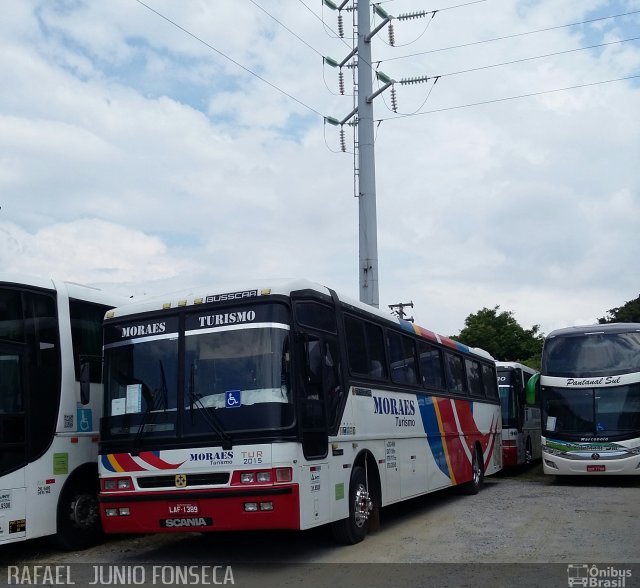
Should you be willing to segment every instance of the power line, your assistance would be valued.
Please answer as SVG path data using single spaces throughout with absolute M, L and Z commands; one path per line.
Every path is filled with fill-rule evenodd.
M 286 30 L 309 48 L 322 57 L 323 57 L 322 53 L 317 50 L 306 41 L 275 17 L 264 8 L 258 4 L 255 0 L 248 0 L 253 4 L 276 22 Z
M 430 114 L 485 105 L 503 102 L 530 97 L 538 96 L 558 92 L 571 90 L 595 86 L 610 83 L 640 78 L 640 74 L 613 79 L 561 88 L 531 93 L 508 97 L 495 99 L 473 103 L 442 108 L 410 114 L 401 115 L 379 119 L 376 119 L 380 122 Z
M 640 13 L 640 10 L 630 12 L 596 18 L 578 22 L 561 25 L 525 32 L 478 41 L 429 50 L 421 52 L 381 60 L 376 63 L 381 63 L 395 60 L 408 58 L 433 53 L 473 46 L 486 43 L 509 39 L 554 30 L 587 24 L 604 20 L 612 19 L 630 15 Z
M 486 0 L 472 0 L 474 1 L 467 2 L 465 3 L 438 9 L 434 9 L 433 12 L 445 11 L 446 10 L 454 9 L 484 2 L 488 1 Z
M 301 101 L 250 69 L 246 67 L 212 45 L 153 8 L 140 0 L 133 0 L 136 2 L 199 42 L 240 68 L 269 86 L 310 111 L 324 118 L 324 116 L 317 110 Z
M 567 50 L 536 56 L 518 59 L 516 60 L 489 65 L 442 74 L 432 77 L 443 77 L 473 72 L 508 65 L 534 60 L 575 52 L 597 48 L 617 44 L 639 40 L 640 36 L 632 38 L 615 41 L 607 42 L 584 47 Z

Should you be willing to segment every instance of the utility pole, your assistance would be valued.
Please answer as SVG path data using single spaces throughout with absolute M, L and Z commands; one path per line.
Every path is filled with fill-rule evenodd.
M 341 137 L 344 126 L 352 117 L 356 117 L 357 135 L 356 145 L 359 210 L 359 287 L 360 301 L 375 307 L 379 307 L 378 251 L 377 238 L 376 185 L 374 139 L 373 100 L 387 89 L 392 87 L 392 102 L 396 103 L 393 91 L 394 80 L 380 72 L 375 73 L 383 85 L 374 93 L 372 80 L 374 73 L 371 63 L 371 39 L 395 17 L 388 14 L 378 5 L 374 5 L 374 10 L 382 21 L 371 31 L 371 7 L 370 0 L 356 0 L 357 44 L 341 62 L 324 56 L 324 62 L 330 66 L 342 69 L 352 58 L 357 57 L 357 101 L 353 111 L 341 120 L 331 117 L 325 117 L 325 122 L 341 127 Z M 331 0 L 323 0 L 332 10 L 342 11 L 350 0 L 343 0 L 338 6 Z M 341 26 L 339 19 L 339 31 Z
M 375 307 L 379 306 L 377 227 L 375 169 L 372 82 L 371 54 L 370 8 L 370 0 L 357 0 L 358 42 L 357 46 L 358 60 L 358 124 L 357 128 L 359 169 L 359 279 L 360 300 Z
M 412 301 L 408 303 L 401 303 L 388 305 L 392 312 L 394 314 L 400 318 L 400 319 L 405 320 L 409 322 L 414 322 L 414 317 L 406 317 L 406 314 L 403 308 L 408 307 L 413 308 L 414 306 Z

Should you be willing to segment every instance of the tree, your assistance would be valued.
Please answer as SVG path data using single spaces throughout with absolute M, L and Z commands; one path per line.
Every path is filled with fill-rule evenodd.
M 540 359 L 544 337 L 538 324 L 529 329 L 525 329 L 518 324 L 511 311 L 500 311 L 499 305 L 491 309 L 485 307 L 474 314 L 470 314 L 465 320 L 465 326 L 458 335 L 451 338 L 472 347 L 479 347 L 487 351 L 498 361 L 510 361 L 519 362 L 536 369 L 540 369 Z
M 619 322 L 631 322 L 640 323 L 640 295 L 635 299 L 627 302 L 620 307 L 610 309 L 604 317 L 598 319 L 599 324 Z

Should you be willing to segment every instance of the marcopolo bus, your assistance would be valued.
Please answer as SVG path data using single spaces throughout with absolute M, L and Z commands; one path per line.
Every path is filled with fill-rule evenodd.
M 526 465 L 541 457 L 541 421 L 539 404 L 529 405 L 526 401 L 525 387 L 530 379 L 537 371 L 523 364 L 512 362 L 496 362 L 499 391 L 502 409 L 502 455 L 503 467 Z
M 483 477 L 501 468 L 501 423 L 495 364 L 487 353 L 467 347 L 310 282 L 299 280 L 224 289 L 207 288 L 170 299 L 134 303 L 109 312 L 105 321 L 105 414 L 101 423 L 100 464 L 101 485 L 100 506 L 105 531 L 114 533 L 278 529 L 306 529 L 331 522 L 338 541 L 351 544 L 363 539 L 370 525 L 377 525 L 379 508 L 415 496 L 457 484 L 473 494 L 482 486 Z
M 97 289 L 72 283 L 0 274 L 0 545 L 42 536 L 53 536 L 60 546 L 73 549 L 90 545 L 102 537 L 97 499 L 98 491 L 98 423 L 102 408 L 101 385 L 102 323 L 106 310 L 124 302 L 124 298 L 109 296 Z M 80 395 L 81 364 L 87 385 L 85 396 Z
M 544 343 L 540 377 L 530 379 L 528 392 L 532 397 L 538 390 L 542 412 L 543 467 L 546 474 L 565 475 L 640 475 L 640 323 L 612 323 L 561 329 L 550 333 Z

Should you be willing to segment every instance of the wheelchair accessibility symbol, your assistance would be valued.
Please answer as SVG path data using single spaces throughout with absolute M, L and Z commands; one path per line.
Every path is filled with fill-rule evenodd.
M 77 408 L 77 424 L 78 422 L 77 430 L 80 432 L 87 432 L 92 431 L 92 413 L 91 409 L 87 409 Z
M 228 408 L 235 408 L 241 406 L 241 392 L 242 391 L 238 390 L 225 391 L 225 406 Z

